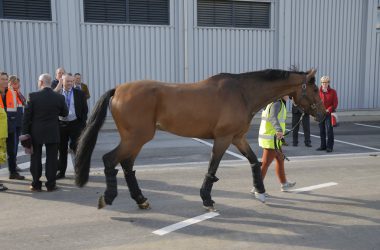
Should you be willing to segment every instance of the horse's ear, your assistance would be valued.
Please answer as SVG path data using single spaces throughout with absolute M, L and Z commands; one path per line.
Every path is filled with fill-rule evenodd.
M 313 77 L 315 77 L 316 71 L 316 69 L 311 69 L 307 71 L 307 81 L 308 81 Z

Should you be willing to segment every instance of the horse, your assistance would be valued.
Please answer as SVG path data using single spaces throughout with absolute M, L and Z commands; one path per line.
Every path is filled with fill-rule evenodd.
M 88 181 L 90 168 L 91 156 L 94 149 L 99 131 L 104 122 L 109 107 L 120 136 L 120 143 L 111 151 L 103 155 L 104 170 L 106 181 L 106 189 L 104 193 L 99 199 L 97 208 L 102 208 L 107 205 L 111 205 L 117 194 L 117 183 L 116 176 L 119 171 L 115 168 L 120 162 L 131 197 L 141 209 L 149 209 L 150 205 L 147 199 L 142 193 L 136 178 L 136 173 L 133 168 L 135 160 L 144 144 L 153 139 L 157 128 L 179 136 L 207 139 L 213 139 L 214 142 L 207 172 L 200 190 L 200 196 L 206 209 L 213 212 L 215 203 L 212 199 L 211 192 L 213 185 L 218 180 L 216 173 L 222 157 L 229 145 L 233 144 L 250 163 L 253 180 L 253 185 L 259 193 L 264 193 L 265 189 L 261 176 L 261 164 L 247 141 L 246 137 L 251 121 L 255 114 L 268 104 L 286 95 L 290 96 L 296 104 L 320 122 L 324 119 L 326 112 L 319 95 L 318 88 L 315 83 L 315 76 L 316 70 L 312 69 L 307 72 L 298 72 L 270 69 L 260 71 L 235 74 L 221 73 L 196 83 L 168 83 L 149 80 L 143 80 L 122 84 L 104 93 L 96 103 L 88 122 L 79 139 L 75 160 L 75 183 L 82 188 Z

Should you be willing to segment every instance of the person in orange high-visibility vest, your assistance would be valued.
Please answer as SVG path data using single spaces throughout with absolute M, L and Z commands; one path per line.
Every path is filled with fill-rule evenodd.
M 8 131 L 7 146 L 8 164 L 9 174 L 9 179 L 13 179 L 22 180 L 26 178 L 19 174 L 17 170 L 17 166 L 16 162 L 19 139 L 18 139 L 21 133 L 22 121 L 23 111 L 24 107 L 23 98 L 19 91 L 19 87 L 20 87 L 17 76 L 13 75 L 9 77 L 8 88 L 5 95 L 6 103 L 6 108 L 8 119 Z

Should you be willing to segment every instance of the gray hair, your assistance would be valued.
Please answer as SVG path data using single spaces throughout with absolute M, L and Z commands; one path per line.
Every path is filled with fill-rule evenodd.
M 47 73 L 43 73 L 45 74 L 41 74 L 39 77 L 39 81 L 43 81 L 45 87 L 46 86 L 51 86 L 51 76 Z
M 62 72 L 65 73 L 65 69 L 62 67 L 58 67 L 60 68 L 57 68 L 55 72 L 57 74 L 60 70 L 64 71 Z

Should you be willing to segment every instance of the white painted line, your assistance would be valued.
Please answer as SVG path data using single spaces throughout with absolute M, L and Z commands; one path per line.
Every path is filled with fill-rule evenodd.
M 29 161 L 19 164 L 18 165 L 19 168 L 24 169 L 29 169 L 30 167 L 30 161 Z M 42 164 L 45 164 L 46 160 L 46 157 L 42 158 Z
M 338 185 L 338 183 L 332 182 L 327 182 L 329 183 L 318 184 L 320 185 L 315 185 L 307 187 L 297 189 L 289 190 L 289 192 L 304 192 L 313 190 L 323 188 L 332 186 L 337 185 Z
M 369 125 L 358 123 L 353 123 L 356 125 L 368 127 L 375 128 L 379 128 L 380 130 L 380 126 Z
M 188 226 L 205 220 L 212 218 L 219 215 L 219 213 L 214 212 L 210 212 L 202 215 L 198 216 L 179 222 L 166 227 L 160 229 L 155 231 L 153 231 L 153 233 L 161 236 L 165 235 L 169 233 Z
M 243 160 L 248 160 L 245 157 L 240 155 L 228 150 L 227 149 L 225 153 L 227 153 L 228 154 L 236 157 Z M 192 139 L 208 146 L 213 147 L 213 144 L 210 143 L 206 141 L 196 138 L 192 138 Z
M 372 152 L 361 153 L 357 153 L 337 154 L 331 154 L 323 155 L 323 158 L 326 159 L 338 159 L 357 158 L 361 158 L 371 156 L 377 156 L 377 153 L 380 153 L 380 151 L 374 152 L 370 151 Z M 304 156 L 295 156 L 287 157 L 291 160 L 296 160 L 300 161 L 305 160 L 320 160 L 321 155 L 306 155 Z
M 20 150 L 20 148 L 17 153 L 17 157 L 20 157 L 26 155 L 25 150 L 23 149 Z
M 364 148 L 376 151 L 380 151 L 380 148 L 375 148 L 362 145 L 348 142 L 340 140 L 338 140 L 334 138 L 334 141 L 337 142 L 344 144 L 345 144 L 358 147 L 363 148 Z M 312 135 L 312 134 L 310 135 L 311 137 L 320 138 L 320 136 Z
M 25 152 L 25 151 L 23 147 L 18 147 L 17 156 L 18 157 L 19 157 L 27 155 Z M 45 149 L 45 147 L 42 148 L 43 152 L 47 151 Z
M 67 160 L 67 170 L 73 170 L 74 168 L 73 161 L 74 157 L 71 156 L 75 156 L 71 153 L 68 153 Z

